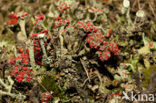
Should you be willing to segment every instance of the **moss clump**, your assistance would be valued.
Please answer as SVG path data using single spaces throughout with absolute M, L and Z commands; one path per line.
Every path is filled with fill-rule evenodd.
M 147 85 L 150 84 L 151 80 L 151 74 L 152 72 L 156 72 L 156 66 L 152 66 L 148 69 L 145 69 L 143 70 L 144 76 L 143 86 L 145 87 L 149 86 Z
M 64 89 L 63 89 L 58 85 L 60 84 L 57 84 L 52 76 L 44 76 L 41 81 L 41 83 L 49 92 L 52 91 L 53 92 L 53 96 L 54 95 L 61 98 L 62 96 L 63 98 L 64 93 Z M 45 91 L 43 87 L 42 90 L 43 91 Z

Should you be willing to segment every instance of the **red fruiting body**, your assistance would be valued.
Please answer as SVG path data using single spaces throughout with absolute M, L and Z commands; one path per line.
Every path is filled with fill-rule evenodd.
M 119 94 L 117 94 L 117 96 L 122 96 Z
M 84 23 L 80 21 L 75 24 L 78 28 L 82 29 L 87 32 L 97 32 L 99 30 L 90 22 Z
M 105 61 L 109 59 L 111 55 L 111 52 L 115 53 L 113 54 L 117 56 L 119 56 L 120 55 L 118 47 L 116 43 L 114 42 L 109 42 L 105 41 L 105 36 L 101 34 L 101 32 L 91 23 L 90 22 L 84 23 L 80 21 L 75 24 L 75 25 L 80 29 L 88 33 L 88 35 L 86 39 L 86 41 L 89 45 L 91 47 L 97 49 L 97 53 L 101 61 Z M 112 30 L 110 28 L 108 31 L 109 34 L 112 34 Z
M 111 33 L 112 35 L 112 31 L 113 30 L 109 29 L 106 35 L 106 37 L 110 37 Z
M 29 61 L 29 54 L 25 54 L 22 52 L 21 51 L 21 55 L 20 55 L 16 58 L 11 58 L 10 60 L 10 64 L 14 66 L 13 67 L 11 71 L 10 69 L 10 75 L 13 77 L 15 77 L 17 82 L 30 82 L 32 79 L 32 74 L 33 76 L 31 69 L 30 69 L 26 66 L 18 65 L 20 64 L 16 61 L 22 62 L 20 63 L 24 63 L 24 65 L 28 65 Z M 19 50 L 21 50 L 20 48 Z
M 61 20 L 61 17 L 59 16 L 56 18 L 59 20 Z
M 96 10 L 98 11 L 96 12 L 103 13 L 103 10 L 99 9 L 100 10 Z
M 17 17 L 19 18 L 23 18 L 29 14 L 25 11 L 21 11 L 17 13 Z
M 22 67 L 22 68 L 25 72 L 28 68 L 29 67 Z
M 10 60 L 10 64 L 14 66 L 13 67 L 11 71 L 10 69 L 10 74 L 13 78 L 14 76 L 16 80 L 18 82 L 28 82 L 32 81 L 32 74 L 33 76 L 31 69 L 30 70 L 27 66 L 29 65 L 29 52 L 27 48 L 26 53 L 24 53 L 24 51 L 20 48 L 17 50 L 22 54 L 18 55 L 19 56 L 15 58 L 11 58 Z M 20 65 L 21 64 L 23 65 Z M 26 66 L 23 66 L 24 65 Z
M 112 34 L 112 30 L 110 28 L 108 31 L 109 34 Z
M 8 25 L 12 26 L 17 24 L 18 22 L 18 21 L 19 18 L 23 18 L 28 15 L 27 12 L 23 11 L 21 11 L 15 14 L 16 13 L 13 13 L 9 14 L 9 18 L 10 18 L 8 22 Z
M 69 25 L 70 21 L 68 19 L 62 20 L 61 17 L 58 16 L 54 22 L 54 28 L 56 28 L 63 25 L 65 26 Z
M 102 14 L 104 11 L 100 9 L 95 8 L 91 8 L 89 11 L 92 13 L 95 13 Z
M 150 48 L 153 48 L 154 47 L 154 43 L 152 41 L 150 44 Z
M 19 82 L 22 82 L 23 80 L 23 76 L 21 75 L 17 75 L 16 79 L 18 83 Z
M 13 26 L 11 25 L 16 25 L 18 21 L 18 18 L 15 13 L 11 13 L 10 15 L 9 13 L 9 18 L 10 18 L 8 22 L 8 25 Z
M 48 91 L 47 93 L 42 93 L 41 96 L 41 103 L 47 103 L 51 97 L 51 95 Z
M 17 50 L 21 53 L 23 53 L 23 50 L 20 48 Z
M 34 51 L 35 61 L 37 64 L 42 66 L 42 53 L 43 55 L 42 51 L 39 41 L 38 35 L 43 34 L 44 34 L 44 36 L 48 39 L 46 40 L 50 40 L 50 39 L 47 34 L 48 34 L 48 30 L 44 30 L 38 33 L 33 34 L 31 38 L 33 41 L 34 47 Z M 44 42 L 44 46 L 47 46 L 47 44 L 48 43 Z
M 96 10 L 92 8 L 91 11 L 94 12 Z
M 36 22 L 33 24 L 36 25 L 40 23 L 38 22 L 43 22 L 45 18 L 43 14 L 40 15 L 42 16 L 36 15 L 35 14 Z
M 68 3 L 63 2 L 59 2 L 59 4 L 57 8 L 59 12 L 63 13 L 65 11 L 71 7 L 66 4 Z

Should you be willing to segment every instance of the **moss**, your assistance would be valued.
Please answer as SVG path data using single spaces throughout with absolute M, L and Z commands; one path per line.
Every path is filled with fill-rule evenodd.
M 145 87 L 149 86 L 147 85 L 150 84 L 151 80 L 151 74 L 152 72 L 156 72 L 156 66 L 152 66 L 148 69 L 145 69 L 143 70 L 144 76 L 143 86 Z
M 57 84 L 52 76 L 44 76 L 41 81 L 41 83 L 48 91 L 52 91 L 54 93 L 52 94 L 61 98 L 62 96 L 63 98 L 64 93 L 64 89 L 59 86 L 59 84 Z M 42 91 L 45 91 L 44 87 L 43 89 L 42 87 Z
M 75 64 L 77 65 L 76 66 L 78 70 L 83 70 L 82 64 L 79 62 Z

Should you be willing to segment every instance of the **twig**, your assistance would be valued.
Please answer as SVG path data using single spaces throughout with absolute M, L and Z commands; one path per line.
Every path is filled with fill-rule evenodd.
M 89 79 L 88 78 L 86 79 L 85 80 L 82 85 L 83 87 Z M 96 75 L 91 76 L 93 77 L 89 77 L 92 79 L 98 76 Z
M 81 63 L 87 75 L 89 81 L 90 83 L 90 79 L 89 74 L 85 66 L 84 61 L 80 58 Z
M 100 82 L 100 86 L 102 86 L 102 82 L 103 82 L 99 72 L 96 70 L 95 73 L 98 77 Z

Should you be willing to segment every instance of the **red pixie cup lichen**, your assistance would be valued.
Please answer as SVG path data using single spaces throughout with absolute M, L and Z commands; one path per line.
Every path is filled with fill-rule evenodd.
M 107 36 L 102 35 L 102 33 L 90 22 L 86 22 L 88 23 L 80 22 L 80 21 L 75 24 L 79 29 L 84 31 L 88 33 L 88 34 L 85 40 L 86 40 L 86 41 L 92 49 L 93 48 L 97 50 L 96 54 L 97 53 L 100 60 L 102 61 L 106 61 L 111 57 L 111 53 L 114 53 L 114 55 L 118 56 L 120 55 L 118 47 L 116 43 L 114 42 L 109 41 L 104 38 L 108 36 L 106 35 Z M 110 28 L 108 31 L 109 34 L 112 34 L 112 30 Z
M 41 103 L 48 103 L 49 99 L 51 98 L 51 94 L 48 92 L 44 93 L 42 93 L 41 96 Z
M 8 25 L 11 26 L 16 25 L 18 22 L 18 18 L 15 13 L 11 13 L 9 14 L 9 18 Z
M 16 81 L 21 83 L 24 82 L 30 82 L 32 81 L 32 77 L 33 75 L 32 70 L 28 67 L 29 63 L 29 53 L 27 49 L 25 54 L 24 51 L 20 48 L 17 50 L 20 52 L 20 56 L 19 54 L 16 58 L 11 58 L 10 61 L 11 66 L 12 64 L 12 69 L 10 71 L 10 76 L 14 77 Z
M 34 46 L 34 51 L 35 61 L 38 65 L 42 66 L 42 56 L 43 54 L 39 40 L 40 38 L 44 37 L 48 40 L 47 41 L 51 39 L 52 38 L 48 38 L 50 37 L 46 34 L 48 34 L 48 30 L 44 30 L 38 33 L 33 34 L 31 38 L 33 42 Z M 46 47 L 47 46 L 47 42 L 44 42 L 44 46 Z
M 8 24 L 9 26 L 13 26 L 17 24 L 19 19 L 24 19 L 24 17 L 25 17 L 29 14 L 25 11 L 21 11 L 17 13 L 10 13 L 9 16 Z
M 45 17 L 42 13 L 41 16 L 37 15 L 35 15 L 35 18 L 36 20 L 34 24 L 36 27 L 36 25 L 42 23 L 45 19 Z
M 68 5 L 66 2 L 61 2 L 61 0 L 58 4 L 58 7 L 57 8 L 60 13 L 67 12 L 65 11 L 71 7 L 69 6 Z
M 23 18 L 27 16 L 29 14 L 25 11 L 21 11 L 17 13 L 17 17 L 22 19 Z

